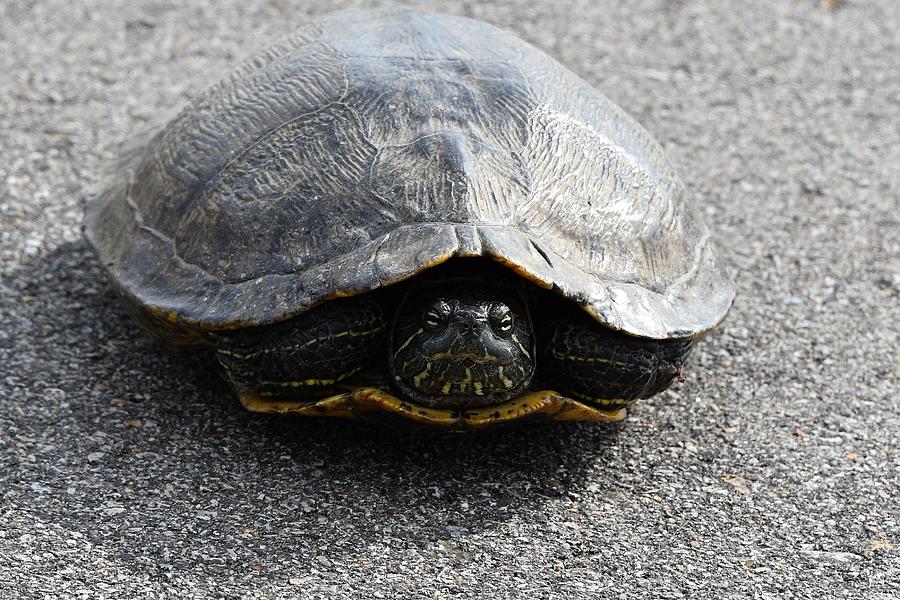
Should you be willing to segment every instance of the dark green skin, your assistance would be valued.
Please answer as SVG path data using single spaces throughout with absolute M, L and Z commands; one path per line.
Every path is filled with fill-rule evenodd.
M 316 400 L 359 387 L 378 387 L 423 406 L 448 408 L 486 406 L 502 403 L 533 389 L 551 389 L 605 409 L 615 409 L 664 390 L 678 373 L 692 347 L 689 339 L 655 340 L 620 334 L 601 325 L 580 308 L 534 287 L 515 276 L 486 268 L 464 277 L 452 269 L 439 269 L 435 275 L 375 293 L 327 302 L 301 316 L 284 323 L 220 336 L 215 355 L 227 378 L 237 391 L 275 398 Z
M 388 367 L 392 382 L 404 396 L 426 406 L 484 406 L 500 403 L 519 395 L 529 387 L 535 371 L 535 338 L 526 300 L 514 287 L 467 280 L 448 280 L 440 283 L 413 285 L 398 307 L 390 333 Z

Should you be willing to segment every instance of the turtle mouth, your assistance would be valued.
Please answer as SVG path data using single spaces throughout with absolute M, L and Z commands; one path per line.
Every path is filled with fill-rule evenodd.
M 460 364 L 464 366 L 471 367 L 477 365 L 484 365 L 488 364 L 504 366 L 512 363 L 512 359 L 502 359 L 488 355 L 478 355 L 468 352 L 455 354 L 449 353 L 440 353 L 432 355 L 432 360 L 439 362 Z
M 493 405 L 472 407 L 435 408 L 400 399 L 383 390 L 372 388 L 360 388 L 353 391 L 318 400 L 276 400 L 254 394 L 242 393 L 239 399 L 246 409 L 254 412 L 347 418 L 373 421 L 400 420 L 427 427 L 462 431 L 480 429 L 516 421 L 593 421 L 616 422 L 626 418 L 627 408 L 611 404 L 606 407 L 590 402 L 570 398 L 552 390 L 542 390 L 527 393 L 512 400 Z

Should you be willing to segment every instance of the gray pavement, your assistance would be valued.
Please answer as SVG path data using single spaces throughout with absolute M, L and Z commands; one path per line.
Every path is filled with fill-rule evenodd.
M 120 140 L 151 117 L 189 97 L 235 62 L 333 5 L 252 0 L 200 3 L 10 1 L 0 5 L 0 598 L 325 598 L 895 598 L 900 596 L 900 361 L 897 353 L 900 311 L 900 4 L 894 0 L 642 1 L 450 1 L 417 6 L 474 16 L 511 29 L 561 60 L 631 112 L 665 145 L 713 227 L 739 293 L 730 318 L 693 354 L 683 384 L 636 407 L 624 424 L 525 427 L 467 436 L 407 434 L 330 421 L 287 420 L 245 413 L 212 374 L 140 335 L 116 304 L 79 232 L 82 201 Z

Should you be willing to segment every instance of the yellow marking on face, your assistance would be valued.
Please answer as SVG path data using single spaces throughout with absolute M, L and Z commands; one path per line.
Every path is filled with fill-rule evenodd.
M 472 382 L 472 376 L 471 371 L 469 367 L 465 367 L 465 376 L 463 380 L 458 383 L 460 392 L 464 392 L 468 388 L 468 384 Z
M 272 381 L 260 382 L 261 385 L 268 385 L 280 387 L 294 387 L 311 386 L 332 385 L 349 377 L 360 371 L 362 367 L 358 367 L 348 372 L 344 373 L 333 379 L 310 379 L 291 381 Z
M 511 389 L 515 385 L 513 381 L 508 378 L 504 373 L 504 368 L 500 366 L 498 374 L 500 378 L 504 385 L 507 389 Z
M 419 389 L 422 380 L 430 374 L 432 363 L 427 361 L 425 370 L 413 377 L 413 382 L 415 387 Z
M 474 390 L 475 394 L 479 396 L 483 395 L 483 386 L 482 382 L 478 381 L 477 380 L 474 384 Z
M 395 352 L 395 356 L 403 350 L 418 336 L 422 334 L 424 330 L 420 328 L 401 345 Z
M 581 362 L 594 362 L 614 364 L 620 366 L 628 366 L 628 363 L 611 359 L 599 357 L 590 357 L 564 354 L 554 350 L 552 353 L 554 358 L 561 360 L 567 360 Z
M 409 366 L 415 361 L 411 360 L 409 361 L 405 361 L 402 366 L 401 371 L 405 372 L 408 371 Z M 400 380 L 400 378 L 398 375 L 397 379 Z
M 495 363 L 500 362 L 497 358 L 491 355 L 487 354 L 487 350 L 483 356 L 476 356 L 469 353 L 457 354 L 450 351 L 445 352 L 440 352 L 432 355 L 431 358 L 435 360 L 442 360 L 459 361 L 467 358 L 473 360 Z
M 517 337 L 518 336 L 514 335 L 511 338 L 518 346 L 526 358 L 531 359 L 531 355 L 530 354 L 523 345 Z
M 450 383 L 445 383 L 441 390 L 441 394 L 445 395 L 449 394 L 452 388 L 452 384 Z
M 296 344 L 283 347 L 279 346 L 263 348 L 259 350 L 246 354 L 236 352 L 224 349 L 218 349 L 217 353 L 237 358 L 243 360 L 251 359 L 261 355 L 273 353 L 278 350 L 285 351 L 290 351 L 308 347 L 332 339 L 347 336 L 357 336 L 362 337 L 372 335 L 378 333 L 383 330 L 386 326 L 379 326 L 369 330 L 357 332 L 350 330 L 343 331 L 333 335 L 315 338 L 300 344 Z

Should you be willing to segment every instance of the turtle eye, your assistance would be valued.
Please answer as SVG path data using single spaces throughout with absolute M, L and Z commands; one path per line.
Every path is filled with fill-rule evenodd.
M 507 334 L 512 331 L 513 323 L 513 316 L 511 311 L 508 308 L 504 307 L 500 309 L 493 311 L 492 318 L 494 328 L 501 334 Z
M 449 308 L 443 303 L 439 303 L 426 310 L 423 317 L 423 322 L 426 329 L 433 330 L 437 330 L 443 327 L 447 324 L 449 313 Z

